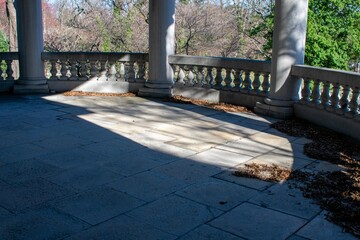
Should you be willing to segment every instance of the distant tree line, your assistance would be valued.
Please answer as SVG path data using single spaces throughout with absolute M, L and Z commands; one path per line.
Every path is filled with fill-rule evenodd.
M 176 0 L 176 54 L 231 57 L 255 59 L 271 59 L 271 54 L 275 0 Z M 44 36 L 45 51 L 83 51 L 148 52 L 148 0 L 43 0 Z M 306 54 L 306 63 L 311 65 L 336 68 L 348 70 L 351 62 L 360 61 L 360 0 L 309 0 L 309 9 Z M 11 40 L 8 9 L 5 4 L 13 4 L 13 0 L 0 0 L 0 51 L 5 51 L 14 39 Z

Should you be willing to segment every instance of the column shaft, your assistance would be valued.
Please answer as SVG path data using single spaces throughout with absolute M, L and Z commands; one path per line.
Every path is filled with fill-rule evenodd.
M 168 60 L 168 56 L 175 53 L 175 0 L 150 0 L 149 3 L 149 78 L 145 85 L 145 88 L 140 89 L 139 94 L 143 96 L 164 97 L 172 96 L 173 76 L 173 71 Z
M 272 59 L 271 80 L 270 94 L 268 98 L 264 100 L 265 104 L 261 103 L 258 103 L 255 110 L 261 113 L 263 113 L 277 117 L 284 118 L 290 117 L 293 112 L 293 103 L 299 100 L 301 80 L 291 76 L 291 67 L 295 64 L 303 64 L 304 62 L 306 35 L 308 4 L 308 0 L 275 0 L 275 15 L 273 39 Z
M 20 76 L 14 87 L 14 93 L 27 93 L 48 92 L 48 88 L 46 83 L 46 79 L 44 75 L 44 64 L 41 58 L 41 55 L 44 49 L 43 44 L 43 33 L 42 10 L 42 0 L 34 0 L 30 1 L 26 0 L 18 0 L 14 3 L 16 4 L 17 18 L 18 42 Z

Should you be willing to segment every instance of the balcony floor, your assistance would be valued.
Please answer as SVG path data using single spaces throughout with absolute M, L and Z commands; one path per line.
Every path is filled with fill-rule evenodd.
M 0 101 L 0 239 L 199 239 L 354 239 L 351 235 L 342 232 L 341 228 L 325 220 L 325 212 L 302 196 L 300 190 L 289 188 L 287 182 L 276 184 L 253 179 L 235 177 L 232 173 L 235 166 L 250 162 L 263 163 L 275 163 L 294 169 L 304 168 L 313 169 L 328 167 L 321 162 L 307 157 L 302 153 L 302 146 L 308 140 L 288 136 L 274 130 L 268 125 L 276 120 L 246 113 L 225 113 L 198 106 L 132 97 L 66 97 L 62 95 L 38 96 L 22 96 L 2 95 Z

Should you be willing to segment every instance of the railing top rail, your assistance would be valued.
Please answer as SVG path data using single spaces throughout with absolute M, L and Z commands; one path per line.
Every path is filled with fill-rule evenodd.
M 148 61 L 148 54 L 146 53 L 139 53 L 117 52 L 43 52 L 42 55 L 42 60 L 50 60 L 67 59 L 72 60 L 70 59 L 79 60 L 98 60 L 105 61 L 107 60 L 114 61 L 118 60 L 123 61 L 137 61 L 141 60 L 144 61 Z
M 169 60 L 170 64 L 189 65 L 201 66 L 214 67 L 220 67 L 238 69 L 240 68 L 246 70 L 250 70 L 258 72 L 264 72 L 271 73 L 271 62 L 269 61 L 254 60 L 234 58 L 212 57 L 187 56 L 175 55 L 170 55 Z
M 0 60 L 17 60 L 19 59 L 19 55 L 18 52 L 0 52 Z
M 292 68 L 291 73 L 292 75 L 304 78 L 324 80 L 327 81 L 334 83 L 338 83 L 342 85 L 347 85 L 353 87 L 360 87 L 360 73 L 346 71 L 333 69 L 316 67 L 304 65 L 294 65 Z

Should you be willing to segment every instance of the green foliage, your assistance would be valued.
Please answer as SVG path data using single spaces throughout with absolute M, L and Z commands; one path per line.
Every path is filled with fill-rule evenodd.
M 2 31 L 0 29 L 0 52 L 8 52 L 9 50 L 9 44 Z
M 307 29 L 306 49 L 305 54 L 305 63 L 309 65 L 347 70 L 349 69 L 349 62 L 360 59 L 360 0 L 309 0 L 309 7 Z M 263 46 L 264 53 L 269 53 L 272 47 L 272 40 L 274 16 L 274 10 L 272 13 L 266 16 L 263 22 L 249 32 L 253 36 L 261 36 L 265 38 L 266 42 Z
M 310 0 L 309 5 L 307 39 L 305 60 L 306 64 L 323 67 L 327 67 L 348 70 L 350 61 L 355 60 L 360 57 L 360 0 Z

